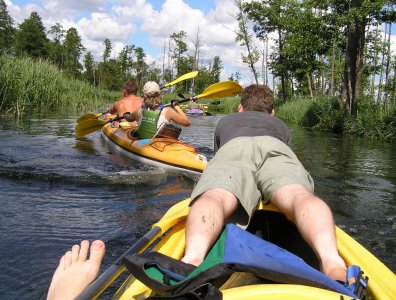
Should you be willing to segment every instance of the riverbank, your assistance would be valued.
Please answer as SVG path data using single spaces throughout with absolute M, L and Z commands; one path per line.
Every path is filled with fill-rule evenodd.
M 278 117 L 289 123 L 297 124 L 306 127 L 323 131 L 329 131 L 335 133 L 346 133 L 373 139 L 379 139 L 387 141 L 396 141 L 396 105 L 390 105 L 385 109 L 372 103 L 363 103 L 359 108 L 359 115 L 355 118 L 351 117 L 346 109 L 340 108 L 337 99 L 333 98 L 297 98 L 277 107 L 276 113 Z
M 57 67 L 45 61 L 38 61 L 28 58 L 16 58 L 6 55 L 0 55 L 0 111 L 7 112 L 20 116 L 32 110 L 55 110 L 59 111 L 63 109 L 78 111 L 85 111 L 92 107 L 96 107 L 112 102 L 121 96 L 121 92 L 117 93 L 99 89 L 82 81 L 66 77 Z
M 378 139 L 388 141 L 396 141 L 396 105 L 390 105 L 384 110 L 376 105 L 372 104 L 366 104 L 361 106 L 360 112 L 357 118 L 352 118 L 345 109 L 340 108 L 336 99 L 332 98 L 297 98 L 283 103 L 275 103 L 276 116 L 290 124 L 294 124 L 320 131 L 326 131 L 336 133 L 345 133 L 372 139 Z M 240 99 L 239 97 L 230 97 L 222 99 L 218 105 L 212 105 L 208 110 L 221 114 L 227 114 L 236 112 Z

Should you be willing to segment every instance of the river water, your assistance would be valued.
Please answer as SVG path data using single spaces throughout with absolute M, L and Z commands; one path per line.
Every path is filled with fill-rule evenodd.
M 100 136 L 99 131 L 82 138 L 74 137 L 74 128 L 77 116 L 72 114 L 33 116 L 18 123 L 0 116 L 0 299 L 45 299 L 47 288 L 60 256 L 72 245 L 83 239 L 93 240 L 100 238 L 106 242 L 107 250 L 102 269 L 106 268 L 135 241 L 150 229 L 151 224 L 158 220 L 171 205 L 189 196 L 194 184 L 189 178 L 174 174 L 169 174 L 160 169 L 135 163 L 118 154 L 111 151 Z M 300 128 L 292 128 L 291 146 L 315 180 L 317 194 L 327 202 L 333 210 L 337 224 L 371 251 L 395 272 L 396 228 L 396 144 L 361 139 L 356 137 L 319 133 Z M 188 142 L 209 158 L 213 155 L 213 131 L 219 116 L 191 117 L 192 126 L 183 130 L 181 140 Z M 107 298 L 117 287 L 112 287 L 103 298 Z

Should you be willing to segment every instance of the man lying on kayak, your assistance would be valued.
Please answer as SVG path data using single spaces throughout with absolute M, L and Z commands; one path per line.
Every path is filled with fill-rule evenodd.
M 289 139 L 290 131 L 282 121 L 274 116 L 272 91 L 266 85 L 251 85 L 242 92 L 238 113 L 223 117 L 218 123 L 215 130 L 214 145 L 215 155 L 206 168 L 191 195 L 191 207 L 186 224 L 186 251 L 182 261 L 197 266 L 202 262 L 213 244 L 218 238 L 226 223 L 234 223 L 243 228 L 247 227 L 260 199 L 266 202 L 272 202 L 287 218 L 295 223 L 302 236 L 313 249 L 321 262 L 321 270 L 330 277 L 337 280 L 345 280 L 346 266 L 337 249 L 334 220 L 331 211 L 324 201 L 314 195 L 314 181 L 287 144 Z

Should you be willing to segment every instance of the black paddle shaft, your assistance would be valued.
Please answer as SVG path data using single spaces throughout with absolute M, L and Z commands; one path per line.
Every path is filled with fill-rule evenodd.
M 84 291 L 75 299 L 80 300 L 89 300 L 94 299 L 100 295 L 114 280 L 116 278 L 122 273 L 123 269 L 123 265 L 122 261 L 124 257 L 128 255 L 139 251 L 149 243 L 154 237 L 161 232 L 161 228 L 157 226 L 153 228 L 141 238 L 129 249 L 125 252 L 104 272 L 94 281 L 84 289 Z

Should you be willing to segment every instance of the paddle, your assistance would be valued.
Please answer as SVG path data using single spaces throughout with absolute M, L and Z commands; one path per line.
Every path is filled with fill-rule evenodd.
M 221 98 L 225 97 L 234 96 L 242 92 L 243 88 L 237 82 L 231 81 L 225 81 L 223 82 L 219 82 L 211 85 L 204 90 L 201 94 L 193 96 L 189 98 L 185 98 L 177 101 L 180 103 L 191 101 L 195 99 L 206 98 L 206 99 Z M 171 106 L 171 102 L 167 104 L 163 105 L 160 108 Z
M 116 118 L 100 120 L 96 119 L 89 119 L 84 121 L 77 124 L 75 128 L 75 132 L 77 136 L 81 137 L 101 129 L 102 127 L 108 123 L 115 121 L 122 120 L 123 116 L 119 117 Z
M 226 81 L 213 84 L 205 89 L 201 94 L 185 99 L 179 100 L 179 103 L 190 101 L 194 99 L 205 98 L 209 99 L 216 98 L 220 98 L 235 95 L 241 93 L 243 89 L 238 83 L 231 81 Z M 102 128 L 105 124 L 122 119 L 124 117 L 118 117 L 118 118 L 106 120 L 89 119 L 80 123 L 76 125 L 75 131 L 78 136 L 83 136 L 98 130 Z M 163 105 L 159 107 L 162 109 L 165 107 L 171 106 L 171 103 Z
M 187 216 L 189 209 L 188 204 L 190 199 L 187 199 L 172 206 L 157 223 L 153 225 L 152 229 L 136 242 L 131 248 L 126 251 L 104 272 L 94 281 L 88 286 L 85 289 L 76 299 L 81 300 L 95 299 L 126 269 L 122 262 L 123 258 L 128 255 L 137 252 L 142 252 L 159 236 L 166 232 L 171 227 Z
M 171 86 L 182 81 L 196 77 L 198 75 L 198 71 L 193 71 L 188 73 L 187 73 L 172 81 L 160 87 L 160 89 L 163 89 Z M 109 112 L 107 110 L 106 112 L 95 114 L 89 113 L 82 116 L 77 119 L 77 123 L 80 123 L 90 119 L 96 119 L 105 114 Z
M 182 81 L 196 77 L 198 73 L 198 71 L 192 71 L 192 72 L 185 74 L 181 76 L 173 81 L 166 84 L 160 87 L 161 89 L 166 88 L 175 84 Z
M 82 116 L 77 119 L 77 123 L 80 123 L 90 119 L 94 118 L 96 119 L 105 114 L 109 112 L 107 111 L 105 112 L 96 114 L 90 113 L 86 114 Z

